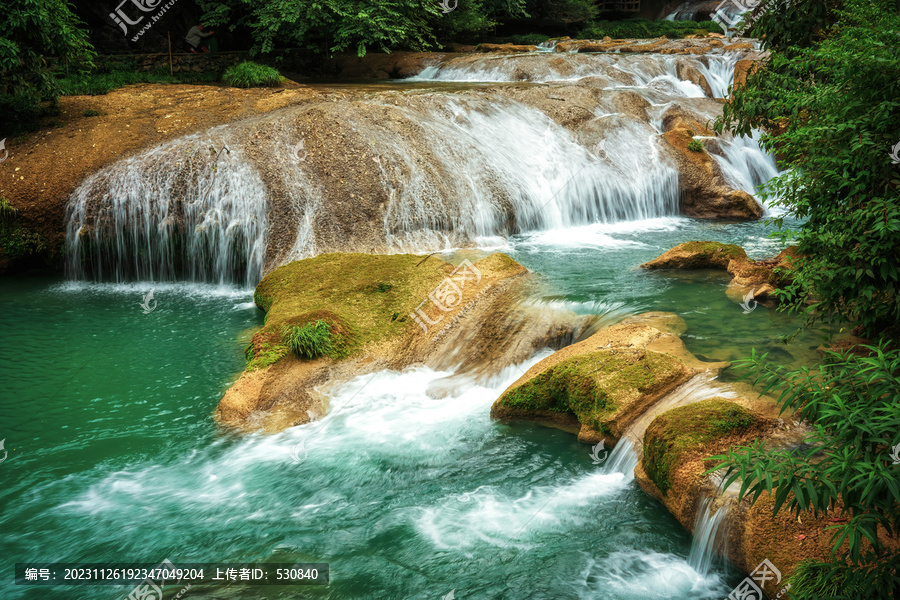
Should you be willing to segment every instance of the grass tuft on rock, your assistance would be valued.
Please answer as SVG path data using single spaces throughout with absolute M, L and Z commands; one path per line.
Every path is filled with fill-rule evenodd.
M 737 404 L 721 398 L 714 398 L 672 409 L 655 418 L 645 433 L 642 462 L 643 469 L 664 495 L 672 486 L 672 471 L 687 454 L 729 434 L 743 431 L 757 424 L 759 420 L 754 414 Z
M 282 78 L 277 69 L 250 61 L 245 61 L 229 67 L 222 76 L 224 82 L 233 87 L 245 88 L 256 87 L 271 87 L 279 85 L 282 80 Z
M 292 352 L 299 357 L 311 359 L 323 356 L 327 356 L 334 352 L 334 347 L 330 325 L 325 321 L 320 319 L 314 322 L 305 324 L 301 326 L 286 326 L 284 334 L 285 343 Z
M 692 141 L 688 145 L 688 150 L 695 152 L 704 152 L 705 148 L 703 144 L 700 140 L 696 139 L 692 139 Z

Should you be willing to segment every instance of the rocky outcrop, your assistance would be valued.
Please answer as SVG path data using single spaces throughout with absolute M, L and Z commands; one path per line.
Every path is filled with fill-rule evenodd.
M 830 552 L 831 522 L 823 515 L 804 513 L 799 517 L 785 511 L 773 516 L 773 497 L 765 492 L 751 507 L 748 501 L 736 503 L 736 483 L 722 493 L 720 479 L 706 472 L 717 463 L 707 460 L 732 448 L 750 445 L 761 441 L 770 446 L 797 446 L 809 429 L 797 422 L 781 420 L 773 399 L 758 396 L 747 389 L 748 395 L 729 400 L 715 398 L 672 409 L 656 417 L 648 427 L 643 439 L 641 460 L 635 470 L 636 480 L 643 490 L 656 498 L 691 532 L 695 528 L 701 499 L 714 498 L 714 510 L 727 510 L 723 550 L 731 562 L 744 572 L 750 573 L 766 558 L 783 574 L 781 582 L 767 581 L 764 590 L 771 599 L 785 586 L 784 578 L 804 559 L 819 559 Z
M 518 45 L 509 43 L 505 44 L 497 44 L 483 43 L 478 45 L 477 49 L 481 52 L 513 53 L 530 52 L 534 52 L 538 49 L 533 45 Z
M 763 215 L 763 208 L 751 195 L 743 191 L 730 188 L 725 182 L 719 166 L 706 150 L 692 150 L 689 146 L 694 139 L 695 131 L 685 128 L 676 128 L 666 131 L 664 138 L 678 164 L 680 174 L 679 183 L 683 194 L 682 203 L 682 211 L 687 216 L 704 219 L 745 220 L 758 219 Z
M 658 257 L 639 266 L 649 270 L 672 269 L 724 269 L 733 276 L 733 285 L 741 291 L 752 290 L 754 300 L 766 300 L 772 298 L 776 288 L 781 287 L 790 281 L 793 260 L 797 257 L 796 249 L 792 247 L 786 248 L 773 259 L 765 261 L 755 261 L 748 258 L 745 251 L 737 245 L 705 241 L 696 241 L 679 244 Z
M 661 398 L 701 370 L 722 368 L 721 363 L 702 363 L 689 353 L 675 333 L 683 332 L 683 322 L 676 316 L 666 313 L 647 313 L 602 330 L 582 341 L 562 349 L 533 366 L 504 392 L 492 406 L 491 417 L 498 420 L 538 422 L 577 433 L 580 441 L 596 443 L 602 439 L 615 444 L 642 413 Z
M 313 420 L 327 411 L 326 399 L 316 389 L 376 370 L 398 369 L 421 362 L 438 368 L 455 368 L 459 376 L 488 377 L 512 362 L 522 361 L 538 347 L 553 346 L 572 336 L 582 318 L 570 314 L 537 315 L 518 305 L 518 289 L 528 278 L 526 269 L 505 255 L 495 254 L 474 263 L 466 261 L 456 267 L 433 256 L 399 255 L 329 254 L 286 264 L 266 276 L 255 290 L 255 303 L 266 312 L 266 324 L 254 335 L 246 352 L 248 368 L 220 401 L 215 415 L 221 423 L 247 430 L 274 431 Z M 453 380 L 432 391 L 436 395 L 452 394 Z M 465 348 L 466 356 L 459 356 L 459 348 Z
M 755 49 L 755 43 L 751 40 L 735 38 L 732 43 L 726 46 L 721 39 L 721 34 L 711 33 L 704 36 L 693 35 L 678 39 L 669 39 L 664 36 L 659 38 L 649 39 L 612 39 L 606 36 L 601 40 L 578 39 L 561 41 L 555 47 L 556 52 L 596 53 L 600 52 L 637 53 L 680 54 L 694 55 L 711 53 L 716 51 L 743 52 Z

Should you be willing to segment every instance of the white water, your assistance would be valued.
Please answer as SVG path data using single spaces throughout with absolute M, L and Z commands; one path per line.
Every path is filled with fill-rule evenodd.
M 729 508 L 728 503 L 715 508 L 715 499 L 704 496 L 700 501 L 697 513 L 690 554 L 688 560 L 689 564 L 699 573 L 706 574 L 711 573 L 713 562 L 717 557 L 725 554 L 726 531 Z
M 695 66 L 702 72 L 717 98 L 726 97 L 728 87 L 733 80 L 734 66 L 741 55 L 734 53 L 720 55 L 706 55 L 703 62 L 675 55 L 654 55 L 584 54 L 570 55 L 561 63 L 544 55 L 513 57 L 491 57 L 428 67 L 418 75 L 406 80 L 410 82 L 433 81 L 456 82 L 496 82 L 531 81 L 536 83 L 573 82 L 589 77 L 600 77 L 609 80 L 608 89 L 627 87 L 661 88 L 676 96 L 704 97 L 701 87 L 678 78 L 678 65 L 683 63 Z
M 193 135 L 155 147 L 136 156 L 123 160 L 88 177 L 73 194 L 67 208 L 68 277 L 122 282 L 136 280 L 148 282 L 182 280 L 222 283 L 238 282 L 252 287 L 261 277 L 265 254 L 268 221 L 265 189 L 257 173 L 236 147 L 223 151 L 231 140 L 221 135 Z

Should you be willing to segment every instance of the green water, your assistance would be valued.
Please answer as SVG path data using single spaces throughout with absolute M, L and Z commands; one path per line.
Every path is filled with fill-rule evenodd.
M 455 598 L 572 599 L 722 598 L 742 577 L 734 569 L 720 564 L 709 574 L 699 574 L 686 563 L 691 537 L 656 501 L 641 492 L 628 475 L 591 463 L 590 448 L 563 432 L 535 426 L 494 424 L 487 416 L 492 402 L 528 365 L 509 367 L 490 387 L 472 387 L 459 396 L 436 401 L 424 395 L 428 382 L 445 375 L 421 368 L 357 378 L 335 392 L 327 418 L 271 436 L 237 436 L 217 429 L 210 416 L 223 392 L 242 370 L 247 331 L 263 322 L 249 291 L 172 284 L 155 286 L 156 310 L 145 315 L 138 304 L 149 286 L 67 284 L 43 278 L 6 278 L 0 291 L 0 370 L 0 439 L 5 438 L 9 456 L 0 466 L 0 529 L 4 550 L 0 559 L 0 598 L 125 598 L 130 587 L 25 587 L 12 584 L 13 563 L 34 561 L 149 562 L 305 561 L 331 563 L 331 584 L 328 588 L 192 587 L 185 598 L 440 599 L 455 589 Z M 666 218 L 649 224 L 517 239 L 503 249 L 547 279 L 552 295 L 538 300 L 564 303 L 579 312 L 665 310 L 680 313 L 689 325 L 684 339 L 691 350 L 708 359 L 735 358 L 755 347 L 781 352 L 788 361 L 803 360 L 819 342 L 807 337 L 783 350 L 776 338 L 793 327 L 785 317 L 760 305 L 748 315 L 724 294 L 726 279 L 715 273 L 675 274 L 644 273 L 635 267 L 682 240 L 713 239 L 742 243 L 758 258 L 778 252 L 760 224 L 729 225 Z

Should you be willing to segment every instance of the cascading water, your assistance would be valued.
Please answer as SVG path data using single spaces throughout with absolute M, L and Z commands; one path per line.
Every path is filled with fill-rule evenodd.
M 139 155 L 119 162 L 90 176 L 74 193 L 67 208 L 67 274 L 73 279 L 161 281 L 182 280 L 255 285 L 262 273 L 268 222 L 265 188 L 253 168 L 237 148 L 230 148 L 228 137 L 195 135 L 155 147 Z
M 552 104 L 558 101 L 550 87 L 439 91 L 425 94 L 393 92 L 295 106 L 160 145 L 111 166 L 89 177 L 71 197 L 68 208 L 68 273 L 71 278 L 122 281 L 188 280 L 255 285 L 264 271 L 289 261 L 331 251 L 428 252 L 469 246 L 499 247 L 516 234 L 546 233 L 559 238 L 578 228 L 677 217 L 680 209 L 679 171 L 663 135 L 667 110 L 695 112 L 702 123 L 721 109 L 695 81 L 705 80 L 714 97 L 725 95 L 738 53 L 700 57 L 557 54 L 483 58 L 478 56 L 425 71 L 418 79 L 486 79 L 514 82 L 523 71 L 532 79 L 562 81 L 595 77 L 607 84 L 590 88 L 592 112 L 573 126 Z M 760 151 L 755 140 L 717 140 L 716 161 L 730 185 L 749 192 L 774 172 L 773 160 Z M 227 144 L 231 152 L 211 153 Z
M 724 553 L 725 532 L 729 509 L 727 502 L 716 508 L 714 498 L 704 496 L 701 500 L 698 508 L 691 548 L 688 560 L 690 566 L 703 575 L 709 574 L 712 570 L 713 563 L 716 558 Z
M 652 55 L 582 54 L 561 55 L 563 60 L 552 61 L 545 56 L 490 57 L 452 61 L 447 64 L 427 67 L 419 75 L 405 80 L 409 82 L 435 81 L 452 82 L 497 82 L 530 81 L 537 83 L 575 82 L 588 77 L 599 77 L 608 82 L 607 90 L 624 87 L 647 88 L 665 86 L 666 91 L 675 96 L 701 97 L 705 95 L 701 87 L 682 78 L 679 71 L 686 65 L 694 66 L 705 76 L 715 98 L 724 98 L 733 79 L 735 64 L 742 56 L 733 52 L 719 55 L 707 55 L 700 60 L 674 55 Z
M 480 246 L 517 232 L 550 230 L 589 224 L 636 220 L 677 214 L 679 193 L 676 168 L 660 151 L 652 131 L 647 125 L 612 115 L 606 119 L 620 126 L 610 126 L 604 145 L 586 149 L 572 134 L 536 109 L 510 102 L 454 102 L 420 120 L 427 146 L 425 151 L 394 143 L 381 145 L 383 163 L 395 165 L 383 180 L 391 199 L 383 221 L 390 248 L 402 252 L 459 246 L 461 233 Z M 442 168 L 414 168 L 428 155 L 443 158 Z M 448 197 L 456 199 L 454 211 L 435 209 Z

